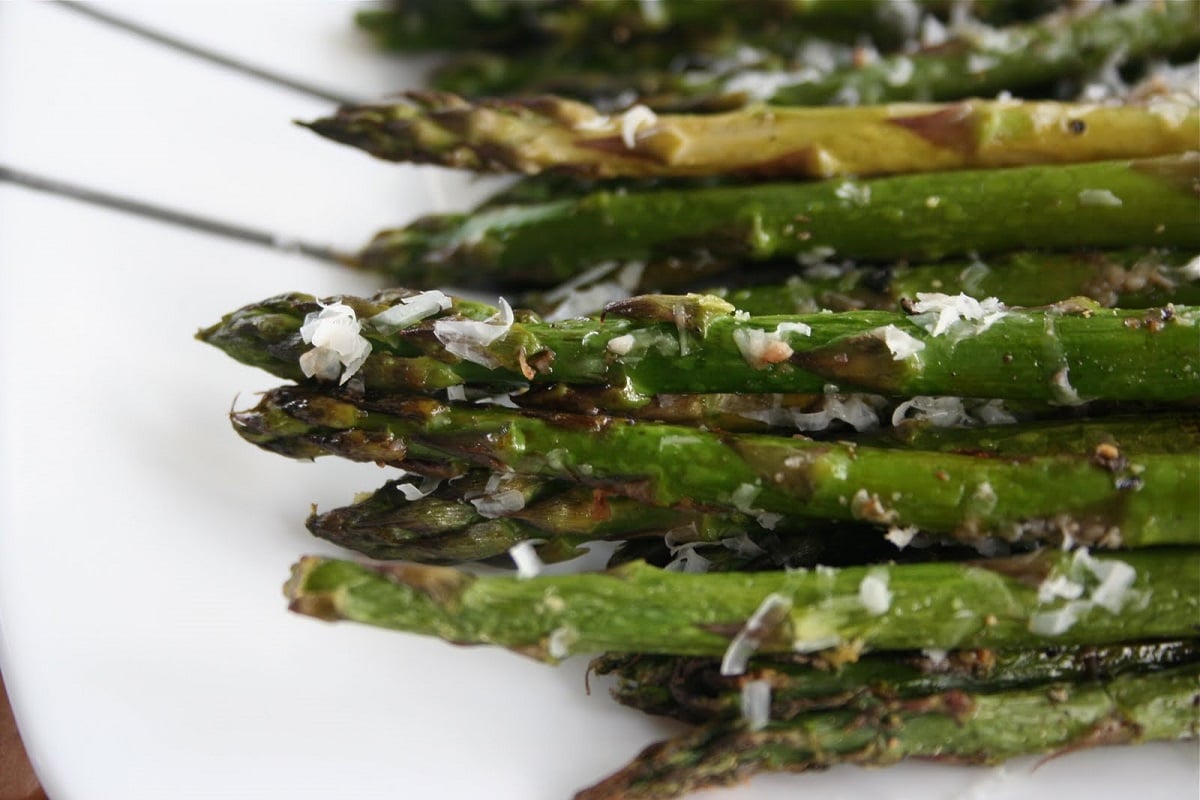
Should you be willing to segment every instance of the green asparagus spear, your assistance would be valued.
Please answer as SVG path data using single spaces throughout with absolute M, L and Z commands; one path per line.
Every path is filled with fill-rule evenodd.
M 713 513 L 657 507 L 571 482 L 512 473 L 495 474 L 474 470 L 459 479 L 439 485 L 426 495 L 405 480 L 394 480 L 349 506 L 309 516 L 308 526 L 313 535 L 376 558 L 441 563 L 502 559 L 510 548 L 523 541 L 534 541 L 541 560 L 550 563 L 581 555 L 578 546 L 592 540 L 666 539 L 658 548 L 624 548 L 619 562 L 641 557 L 664 564 L 672 560 L 675 548 L 686 544 L 714 545 L 750 537 L 756 546 L 741 559 L 710 548 L 685 553 L 686 558 L 717 569 L 787 564 L 791 566 L 834 565 L 893 558 L 912 553 L 840 524 L 830 526 L 809 519 L 783 516 L 767 532 L 753 515 L 735 511 Z M 930 451 L 973 453 L 992 457 L 1033 456 L 1068 453 L 1091 454 L 1094 463 L 1117 467 L 1148 453 L 1200 453 L 1200 427 L 1194 414 L 1106 418 L 978 429 L 940 428 L 909 420 L 883 434 L 860 436 L 858 444 L 895 445 Z
M 747 285 L 682 284 L 678 270 L 618 269 L 616 264 L 594 277 L 546 292 L 525 292 L 519 302 L 553 320 L 600 313 L 604 304 L 635 294 L 684 289 L 718 296 L 753 315 L 812 313 L 821 310 L 895 309 L 918 292 L 965 293 L 974 297 L 995 297 L 1008 305 L 1033 306 L 1047 305 L 1072 297 L 1088 297 L 1106 307 L 1145 308 L 1169 304 L 1200 305 L 1200 262 L 1193 253 L 1147 248 L 1132 248 L 1123 250 L 1066 252 L 1022 251 L 983 260 L 958 260 L 926 264 L 864 265 L 822 263 L 798 268 L 794 263 L 764 264 Z
M 1135 551 L 1102 557 L 1043 550 L 1030 555 L 968 563 L 942 562 L 777 572 L 692 574 L 666 571 L 635 562 L 607 572 L 553 577 L 478 577 L 450 568 L 401 563 L 371 566 L 312 556 L 298 562 L 284 590 L 294 611 L 327 620 L 346 620 L 439 637 L 457 643 L 490 643 L 551 662 L 572 654 L 611 651 L 723 657 L 727 672 L 740 671 L 739 662 L 754 653 L 771 654 L 853 647 L 856 651 L 990 648 L 1007 649 L 1112 643 L 1193 635 L 1200 620 L 1200 595 L 1193 590 L 1200 570 L 1200 551 L 1189 548 Z
M 877 311 L 762 317 L 739 316 L 729 304 L 711 296 L 641 296 L 609 305 L 605 320 L 581 319 L 558 323 L 461 321 L 432 309 L 426 319 L 395 328 L 374 315 L 361 324 L 359 337 L 372 348 L 360 366 L 364 385 L 373 394 L 401 391 L 431 392 L 464 383 L 513 389 L 535 382 L 607 386 L 641 395 L 723 392 L 768 393 L 822 393 L 829 387 L 893 396 L 936 395 L 1017 399 L 1073 405 L 1097 399 L 1167 402 L 1200 399 L 1200 310 L 1190 307 L 1137 310 L 1099 309 L 1094 303 L 1073 301 L 1041 309 L 1006 309 L 961 298 L 925 297 L 914 315 Z M 300 379 L 302 359 L 314 348 L 299 335 L 300 322 L 317 307 L 314 298 L 290 294 L 245 307 L 197 335 L 235 358 L 285 378 Z M 382 302 L 343 298 L 346 303 L 376 310 Z M 405 313 L 406 305 L 392 297 L 392 309 Z
M 843 0 L 708 0 L 699 3 L 692 0 L 608 0 L 604 2 L 579 2 L 575 0 L 544 0 L 540 2 L 445 2 L 441 0 L 402 0 L 397 8 L 362 10 L 355 16 L 359 26 L 374 36 L 382 47 L 410 52 L 434 49 L 486 48 L 519 50 L 539 42 L 554 42 L 565 48 L 627 43 L 648 36 L 670 40 L 729 30 L 733 35 L 780 25 L 793 34 L 832 36 L 853 42 L 859 36 L 870 36 L 885 47 L 896 46 L 916 33 L 922 8 L 945 14 L 948 0 L 918 0 L 913 13 L 905 13 L 886 0 L 861 0 L 848 6 Z M 1003 0 L 978 0 L 970 5 L 989 19 L 1002 21 L 1016 15 L 1035 13 L 1056 4 L 1048 2 L 1014 3 Z
M 791 722 L 769 723 L 760 730 L 739 722 L 717 721 L 644 749 L 632 763 L 600 783 L 577 794 L 575 800 L 666 800 L 697 789 L 743 782 L 756 773 L 776 771 L 800 772 L 845 763 L 873 766 L 889 765 L 910 757 L 954 763 L 995 764 L 1020 755 L 1062 753 L 1086 747 L 1197 737 L 1200 732 L 1200 669 L 1193 665 L 1150 675 L 1125 674 L 1109 681 L 1067 683 L 990 693 L 974 693 L 952 690 L 914 699 L 892 701 L 872 711 L 829 711 L 804 715 Z
M 840 104 L 873 104 L 904 101 L 943 101 L 969 97 L 987 97 L 1005 91 L 1024 94 L 1060 79 L 1085 77 L 1111 62 L 1170 55 L 1192 58 L 1200 45 L 1200 4 L 1194 0 L 1171 0 L 1167 2 L 1136 2 L 1114 7 L 1068 11 L 1024 25 L 997 29 L 981 26 L 961 32 L 942 45 L 910 54 L 897 54 L 868 63 L 837 68 L 825 74 L 808 68 L 789 73 L 737 73 L 698 78 L 689 90 L 677 95 L 643 98 L 643 102 L 658 108 L 685 108 L 724 107 L 753 98 L 784 106 Z
M 937 263 L 875 267 L 826 267 L 787 276 L 777 282 L 726 289 L 705 289 L 753 315 L 808 313 L 828 308 L 839 312 L 864 308 L 896 309 L 905 298 L 912 300 L 918 292 L 965 293 L 974 297 L 995 297 L 1010 305 L 1039 306 L 1078 296 L 1088 297 L 1107 307 L 1145 308 L 1173 303 L 1186 305 L 1200 304 L 1200 264 L 1195 253 L 1138 248 L 1124 250 L 1057 253 L 1030 251 L 1002 255 L 988 261 L 970 260 Z
M 554 285 L 589 267 L 611 259 L 677 260 L 681 279 L 694 280 L 737 265 L 787 257 L 830 257 L 876 261 L 930 259 L 1028 249 L 1075 250 L 1083 240 L 1096 249 L 1141 246 L 1200 248 L 1200 227 L 1196 216 L 1200 155 L 1193 153 L 1156 159 L 922 174 L 871 179 L 730 186 L 683 191 L 605 192 L 539 204 L 493 208 L 474 215 L 450 214 L 425 217 L 404 228 L 381 232 L 361 254 L 361 265 L 419 285 L 454 285 L 498 279 L 512 285 Z
M 1050 683 L 1108 680 L 1124 674 L 1142 674 L 1200 663 L 1200 641 L 1190 639 L 1120 645 L 1063 647 L 1029 650 L 968 650 L 870 654 L 849 663 L 829 664 L 824 657 L 799 655 L 753 658 L 743 676 L 721 676 L 719 659 L 631 654 L 608 654 L 592 660 L 589 670 L 600 675 L 615 675 L 617 682 L 610 692 L 621 703 L 653 714 L 666 715 L 695 723 L 719 719 L 737 719 L 741 714 L 741 686 L 747 681 L 766 681 L 770 686 L 770 720 L 792 720 L 812 711 L 846 707 L 861 708 L 892 700 L 956 691 L 992 693 Z
M 841 108 L 748 107 L 717 115 L 654 115 L 638 109 L 607 117 L 586 105 L 555 97 L 467 102 L 454 95 L 410 91 L 402 103 L 343 107 L 336 115 L 306 124 L 314 132 L 388 160 L 430 163 L 479 171 L 534 173 L 551 169 L 596 178 L 749 174 L 772 178 L 858 176 L 1156 157 L 1189 151 L 1200 143 L 1200 110 L 1181 102 L 1158 101 L 1154 106 L 1102 106 L 1048 102 L 967 100 L 951 104 L 903 104 Z
M 540 416 L 503 409 L 464 408 L 426 399 L 389 399 L 372 404 L 347 402 L 304 387 L 283 387 L 266 393 L 256 408 L 231 414 L 235 428 L 246 440 L 277 452 L 309 458 L 325 453 L 420 471 L 408 455 L 433 461 L 440 451 L 452 467 L 465 461 L 490 469 L 574 480 L 653 504 L 688 509 L 736 509 L 754 516 L 769 529 L 783 515 L 909 527 L 970 542 L 995 534 L 1013 542 L 1070 541 L 1113 547 L 1200 543 L 1200 496 L 1194 491 L 1200 476 L 1200 460 L 1192 454 L 1152 454 L 1098 459 L 1092 452 L 1034 457 L 1011 457 L 880 448 L 756 434 L 724 434 L 691 428 L 605 417 Z
M 307 527 L 314 535 L 375 558 L 416 560 L 425 563 L 451 563 L 495 559 L 522 541 L 539 541 L 536 551 L 541 560 L 549 564 L 582 554 L 578 546 L 590 541 L 664 535 L 672 531 L 679 544 L 691 541 L 714 542 L 739 536 L 748 529 L 758 527 L 750 516 L 734 512 L 718 514 L 650 506 L 634 500 L 564 481 L 541 479 L 534 476 L 473 471 L 459 480 L 444 484 L 423 498 L 399 488 L 403 481 L 391 481 L 378 491 L 350 506 L 310 516 Z

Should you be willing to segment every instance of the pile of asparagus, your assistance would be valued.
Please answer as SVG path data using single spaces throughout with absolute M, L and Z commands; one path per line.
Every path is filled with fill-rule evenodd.
M 911 757 L 977 763 L 1088 746 L 1196 736 L 1200 725 L 1200 117 L 1197 98 L 1175 92 L 1156 58 L 1195 58 L 1200 48 L 1200 3 L 1187 0 L 1076 7 L 1047 0 L 939 2 L 545 0 L 539 3 L 410 1 L 360 20 L 390 45 L 412 49 L 468 44 L 488 52 L 458 55 L 436 80 L 496 92 L 554 89 L 574 95 L 478 98 L 418 91 L 395 103 L 345 108 L 309 127 L 383 158 L 526 176 L 472 212 L 431 216 L 377 236 L 357 261 L 408 285 L 366 298 L 285 294 L 237 309 L 198 337 L 289 382 L 231 418 L 245 440 L 293 459 L 331 455 L 398 468 L 393 480 L 350 506 L 311 514 L 309 530 L 372 560 L 302 558 L 285 588 L 294 612 L 500 646 L 549 662 L 588 652 L 622 703 L 696 723 L 694 731 L 654 746 L 579 798 L 665 798 L 769 770 L 802 771 L 844 762 L 879 765 Z M 573 558 L 598 539 L 619 543 L 606 572 L 549 577 L 539 565 Z M 523 308 L 454 296 L 447 286 L 497 289 Z M 1146 79 L 1118 97 L 1098 97 L 1098 80 Z M 470 564 L 516 566 L 516 574 L 481 573 Z M 813 53 L 853 53 L 831 68 Z M 770 96 L 731 87 L 775 86 Z

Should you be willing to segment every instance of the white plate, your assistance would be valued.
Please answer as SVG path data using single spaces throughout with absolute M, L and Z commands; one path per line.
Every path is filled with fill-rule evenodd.
M 302 524 L 310 503 L 337 506 L 386 479 L 378 468 L 332 462 L 292 463 L 245 446 L 230 430 L 224 414 L 235 399 L 276 382 L 190 339 L 195 330 L 242 304 L 293 288 L 323 294 L 372 291 L 372 278 L 0 184 L 0 432 L 0 663 L 35 766 L 54 800 L 197 798 L 567 798 L 677 727 L 617 706 L 600 686 L 585 694 L 582 658 L 554 670 L 500 650 L 471 649 L 349 625 L 328 625 L 287 614 L 279 587 L 301 553 L 335 551 L 310 538 Z M 328 105 L 200 63 L 51 5 L 10 3 L 0 6 L 0 162 L 288 234 L 353 248 L 375 231 L 435 207 L 429 172 L 379 163 L 288 124 L 326 111 Z M 1178 798 L 1196 795 L 1198 764 L 1195 746 L 1178 744 L 1071 754 L 1034 769 L 1030 759 L 996 770 L 911 765 L 880 771 L 845 768 L 802 777 L 772 776 L 714 797 L 930 798 Z M 415 75 L 356 36 L 346 4 L 117 5 L 112 11 L 303 78 L 368 97 L 407 84 Z M 436 174 L 457 205 L 474 189 L 465 178 Z

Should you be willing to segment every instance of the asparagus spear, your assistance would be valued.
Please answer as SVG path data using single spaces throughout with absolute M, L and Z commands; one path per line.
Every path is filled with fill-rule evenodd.
M 1007 309 L 947 298 L 927 298 L 929 309 L 915 315 L 876 311 L 761 317 L 738 316 L 731 305 L 711 296 L 642 296 L 610 305 L 605 320 L 583 319 L 554 323 L 500 321 L 467 329 L 446 313 L 396 329 L 367 319 L 359 333 L 372 347 L 361 368 L 364 385 L 374 394 L 408 390 L 428 392 L 463 383 L 519 389 L 531 382 L 607 386 L 635 394 L 731 392 L 762 393 L 822 393 L 829 387 L 894 396 L 934 395 L 1021 399 L 1070 405 L 1094 399 L 1154 402 L 1190 401 L 1200 397 L 1200 366 L 1197 348 L 1199 310 L 1189 307 L 1142 310 L 1102 310 L 1093 303 L 1073 301 L 1041 309 Z M 242 308 L 197 335 L 239 360 L 286 378 L 299 379 L 301 358 L 312 348 L 299 336 L 300 321 L 317 306 L 314 298 L 291 294 Z M 343 299 L 375 309 L 379 302 Z
M 593 540 L 664 539 L 671 543 L 649 548 L 625 548 L 619 562 L 638 557 L 671 561 L 673 548 L 687 544 L 721 544 L 751 536 L 756 551 L 735 562 L 738 568 L 750 569 L 766 554 L 764 564 L 798 566 L 851 564 L 911 554 L 841 523 L 833 526 L 798 517 L 781 517 L 769 532 L 751 515 L 736 511 L 712 513 L 652 506 L 571 482 L 512 473 L 496 474 L 475 470 L 424 495 L 404 480 L 389 481 L 384 487 L 346 507 L 311 515 L 307 524 L 313 535 L 376 558 L 417 560 L 426 563 L 452 563 L 503 558 L 509 549 L 523 541 L 533 541 L 543 562 L 554 562 L 580 555 L 579 545 Z M 909 421 L 883 435 L 860 438 L 859 442 L 885 446 L 897 443 L 914 449 L 973 453 L 996 457 L 1074 453 L 1091 454 L 1095 462 L 1113 465 L 1150 453 L 1196 453 L 1200 448 L 1196 415 L 1156 416 L 1026 424 L 1018 428 L 946 429 Z M 698 555 L 712 568 L 726 568 L 721 550 L 706 549 Z
M 1200 304 L 1200 265 L 1193 252 L 1174 252 L 1141 248 L 1115 251 L 1082 251 L 1073 253 L 1021 252 L 1002 255 L 987 262 L 966 260 L 937 263 L 875 267 L 862 266 L 799 272 L 775 282 L 727 289 L 705 289 L 753 315 L 807 313 L 827 308 L 840 312 L 865 308 L 898 309 L 902 300 L 915 298 L 917 292 L 965 293 L 975 297 L 995 297 L 1010 305 L 1039 306 L 1078 296 L 1090 297 L 1106 307 L 1145 308 L 1168 303 Z
M 343 107 L 334 115 L 306 124 L 314 132 L 388 160 L 436 164 L 479 171 L 534 173 L 552 169 L 589 177 L 686 177 L 743 173 L 773 178 L 858 176 L 1153 157 L 1194 150 L 1200 140 L 1200 111 L 1187 104 L 1162 101 L 1153 106 L 1099 106 L 1050 102 L 967 100 L 951 104 L 902 104 L 845 108 L 747 107 L 718 115 L 639 115 L 638 109 L 609 117 L 584 104 L 556 97 L 468 102 L 454 95 L 409 91 L 404 102 Z
M 1044 550 L 1025 556 L 968 563 L 942 562 L 779 572 L 694 574 L 665 571 L 636 562 L 606 572 L 553 577 L 478 577 L 450 568 L 401 563 L 371 566 L 313 556 L 300 560 L 284 590 L 293 611 L 327 620 L 346 620 L 439 637 L 457 643 L 490 643 L 550 662 L 573 654 L 606 651 L 725 657 L 730 666 L 755 651 L 762 654 L 819 651 L 841 646 L 863 651 L 920 649 L 1015 648 L 1118 643 L 1132 640 L 1191 636 L 1200 622 L 1200 596 L 1191 590 L 1200 568 L 1200 551 L 1189 548 L 1135 551 L 1098 557 Z M 1078 585 L 1079 599 L 1063 600 L 1045 588 Z
M 749 434 L 721 434 L 692 428 L 603 417 L 539 416 L 507 410 L 454 407 L 429 399 L 390 399 L 374 404 L 347 402 L 304 387 L 283 387 L 266 393 L 256 408 L 232 414 L 235 429 L 248 441 L 278 452 L 308 457 L 327 453 L 421 471 L 411 458 L 435 460 L 439 451 L 452 467 L 466 461 L 487 468 L 579 481 L 656 505 L 706 509 L 735 509 L 754 515 L 768 529 L 782 515 L 908 526 L 970 542 L 995 534 L 1011 541 L 1074 541 L 1108 546 L 1199 543 L 1200 496 L 1194 491 L 1200 472 L 1195 454 L 1148 454 L 1132 459 L 1097 459 L 1094 453 L 1014 458 L 865 447 L 849 443 Z
M 600 783 L 577 794 L 575 800 L 664 800 L 698 789 L 741 782 L 758 772 L 784 771 L 799 772 L 845 763 L 875 766 L 889 765 L 910 757 L 957 763 L 995 764 L 1017 756 L 1041 753 L 1060 753 L 1091 746 L 1193 738 L 1200 732 L 1200 669 L 1193 665 L 1151 675 L 1125 674 L 1109 681 L 1067 683 L 990 693 L 951 690 L 911 700 L 897 700 L 870 711 L 831 711 L 809 714 L 787 723 L 771 723 L 758 731 L 737 722 L 717 721 L 647 748 L 629 765 Z
M 707 82 L 699 78 L 690 90 L 678 95 L 643 98 L 643 102 L 659 108 L 700 108 L 754 99 L 785 106 L 955 100 L 964 97 L 992 96 L 1003 91 L 1025 93 L 1060 79 L 1086 76 L 1112 61 L 1171 55 L 1193 56 L 1200 43 L 1200 4 L 1192 0 L 1174 0 L 1165 3 L 1137 2 L 1119 6 L 1062 13 L 1027 24 L 998 30 L 982 26 L 962 32 L 945 44 L 916 53 L 894 55 L 866 64 L 838 68 L 822 76 L 804 68 L 793 73 L 755 73 L 711 76 Z
M 682 287 L 677 270 L 617 269 L 617 265 L 586 281 L 574 281 L 569 293 L 563 286 L 549 292 L 527 292 L 520 301 L 552 321 L 599 313 L 605 304 L 636 294 L 683 288 L 717 296 L 754 315 L 810 313 L 821 310 L 895 309 L 918 292 L 964 293 L 976 297 L 995 297 L 1009 305 L 1042 306 L 1073 297 L 1088 297 L 1106 307 L 1145 308 L 1169 304 L 1200 305 L 1200 261 L 1192 253 L 1148 248 L 1132 248 L 1123 250 L 1066 252 L 1022 251 L 983 260 L 958 260 L 926 264 L 862 265 L 821 263 L 797 269 L 795 264 L 764 265 L 763 272 L 752 275 L 753 284 L 714 286 L 703 283 Z
M 717 659 L 639 654 L 607 654 L 592 660 L 589 670 L 600 675 L 615 675 L 617 682 L 610 692 L 621 703 L 652 714 L 669 715 L 694 724 L 717 719 L 737 719 L 741 714 L 741 686 L 750 681 L 766 681 L 770 686 L 770 720 L 794 720 L 811 711 L 846 707 L 861 708 L 898 699 L 956 691 L 992 693 L 1050 683 L 1107 680 L 1126 674 L 1142 674 L 1200 663 L 1200 643 L 1193 639 L 1117 645 L 1061 647 L 1031 650 L 974 650 L 873 654 L 845 664 L 829 664 L 820 656 L 797 655 L 753 658 L 743 676 L 723 676 Z
M 425 217 L 404 228 L 381 232 L 361 254 L 362 266 L 387 273 L 402 283 L 457 285 L 499 279 L 513 285 L 554 285 L 595 264 L 611 259 L 678 260 L 680 280 L 693 280 L 750 261 L 813 255 L 864 260 L 936 259 L 973 253 L 983 256 L 1023 248 L 1073 250 L 1084 240 L 1097 249 L 1142 246 L 1199 248 L 1200 233 L 1195 214 L 1200 155 L 1192 153 L 1155 159 L 924 174 L 803 184 L 785 182 L 676 191 L 608 192 L 538 204 L 493 208 L 474 215 L 448 214 Z
M 465 48 L 521 49 L 539 41 L 553 41 L 565 46 L 587 47 L 596 42 L 620 44 L 646 36 L 674 39 L 710 32 L 758 30 L 771 25 L 787 25 L 790 32 L 838 36 L 851 41 L 868 34 L 886 46 L 894 46 L 916 33 L 918 17 L 898 11 L 888 0 L 862 0 L 849 7 L 843 0 L 760 0 L 750 3 L 725 0 L 655 0 L 651 5 L 637 0 L 610 0 L 606 2 L 578 2 L 574 0 L 549 0 L 541 2 L 443 2 L 439 0 L 403 0 L 398 8 L 363 10 L 356 15 L 357 24 L 375 37 L 382 47 L 404 51 Z M 971 5 L 990 19 L 1008 19 L 1014 14 L 1033 13 L 1053 4 L 1041 2 L 1015 4 L 993 0 L 977 0 Z M 918 0 L 918 6 L 943 13 L 949 4 L 945 0 Z
M 514 546 L 526 540 L 539 541 L 537 552 L 543 562 L 551 563 L 579 555 L 578 545 L 600 539 L 620 540 L 640 536 L 662 536 L 673 530 L 679 543 L 690 541 L 718 542 L 758 526 L 750 516 L 734 512 L 720 514 L 656 507 L 573 483 L 515 474 L 496 475 L 477 470 L 420 498 L 399 489 L 400 481 L 390 481 L 383 488 L 350 506 L 310 516 L 307 525 L 312 534 L 375 558 L 415 560 L 430 564 L 488 560 L 504 555 Z

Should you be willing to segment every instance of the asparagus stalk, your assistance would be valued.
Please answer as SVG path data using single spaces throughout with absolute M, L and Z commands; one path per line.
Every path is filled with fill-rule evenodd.
M 580 555 L 579 545 L 593 540 L 665 539 L 656 548 L 626 548 L 619 561 L 640 557 L 667 564 L 675 547 L 688 544 L 736 546 L 748 533 L 756 546 L 741 560 L 710 547 L 698 554 L 710 568 L 753 568 L 756 564 L 799 566 L 851 564 L 910 555 L 884 540 L 864 535 L 843 523 L 832 526 L 797 517 L 780 517 L 769 532 L 752 515 L 736 511 L 713 513 L 658 507 L 570 482 L 513 473 L 494 474 L 474 469 L 461 478 L 441 485 L 424 495 L 404 480 L 394 480 L 349 506 L 309 516 L 307 525 L 314 535 L 375 558 L 442 563 L 503 559 L 508 550 L 522 541 L 535 541 L 540 560 L 550 563 Z M 860 438 L 859 443 L 1004 457 L 1089 452 L 1094 461 L 1113 465 L 1150 453 L 1196 453 L 1200 448 L 1196 416 L 1159 416 L 1026 424 L 1018 428 L 946 429 L 908 421 L 885 435 Z
M 863 265 L 822 263 L 797 269 L 795 264 L 764 265 L 763 273 L 753 275 L 754 284 L 715 286 L 702 283 L 685 288 L 719 296 L 739 309 L 757 315 L 812 313 L 824 309 L 839 311 L 899 308 L 904 300 L 915 298 L 917 292 L 964 293 L 974 297 L 995 297 L 1008 305 L 1033 306 L 1047 305 L 1072 297 L 1087 297 L 1106 307 L 1145 308 L 1170 304 L 1200 305 L 1200 262 L 1193 253 L 1146 248 L 1132 248 L 1123 250 L 1066 252 L 1022 251 L 983 260 L 957 260 L 927 264 Z M 603 305 L 636 294 L 683 288 L 677 271 L 614 267 L 587 281 L 575 280 L 569 288 L 559 287 L 552 291 L 524 293 L 521 302 L 553 321 L 601 312 Z
M 757 731 L 737 722 L 717 721 L 647 748 L 629 765 L 600 783 L 577 794 L 575 800 L 666 800 L 698 789 L 741 782 L 758 772 L 784 771 L 799 772 L 845 763 L 873 766 L 889 765 L 910 757 L 954 763 L 995 764 L 1020 755 L 1067 752 L 1084 747 L 1194 738 L 1200 730 L 1200 668 L 1190 666 L 1151 675 L 1128 674 L 1107 681 L 1067 683 L 990 693 L 951 690 L 911 700 L 897 700 L 870 711 L 831 711 L 809 714 L 787 723 L 772 723 Z
M 899 699 L 956 691 L 993 693 L 1051 683 L 1109 680 L 1123 674 L 1142 674 L 1200 663 L 1200 643 L 1193 639 L 1162 642 L 999 651 L 979 650 L 871 654 L 849 663 L 830 665 L 822 658 L 802 655 L 754 658 L 742 676 L 723 676 L 717 659 L 639 654 L 608 654 L 592 660 L 589 670 L 600 675 L 615 675 L 617 682 L 610 692 L 621 703 L 652 714 L 667 715 L 695 724 L 716 719 L 734 720 L 741 715 L 741 686 L 750 681 L 766 681 L 771 689 L 769 718 L 776 721 L 790 721 L 812 711 L 839 708 L 862 708 Z
M 903 104 L 841 108 L 748 107 L 713 115 L 603 115 L 590 106 L 556 97 L 468 102 L 454 95 L 409 91 L 405 102 L 343 107 L 335 115 L 306 124 L 314 132 L 388 160 L 436 164 L 479 171 L 533 173 L 552 169 L 589 177 L 686 177 L 745 174 L 776 178 L 878 175 L 1038 164 L 1060 164 L 1169 155 L 1194 149 L 1200 141 L 1200 111 L 1187 104 L 1162 101 L 1152 107 L 1083 105 L 1051 102 L 967 100 L 951 104 Z
M 970 542 L 996 534 L 1011 541 L 1073 541 L 1107 546 L 1200 543 L 1200 496 L 1195 492 L 1200 466 L 1193 454 L 1148 454 L 1134 458 L 1097 458 L 1095 453 L 1003 458 L 995 456 L 888 449 L 755 434 L 722 434 L 692 428 L 603 417 L 539 416 L 507 410 L 452 407 L 430 399 L 390 399 L 379 404 L 351 403 L 302 387 L 285 387 L 266 393 L 256 408 L 232 414 L 235 429 L 247 440 L 273 451 L 307 457 L 326 453 L 418 471 L 441 452 L 449 469 L 466 461 L 485 468 L 573 480 L 656 505 L 695 509 L 736 509 L 756 516 L 768 529 L 782 515 L 913 527 Z
M 723 289 L 705 288 L 705 293 L 713 294 L 754 315 L 809 313 L 826 308 L 837 311 L 898 308 L 904 299 L 915 299 L 917 292 L 965 293 L 974 297 L 996 297 L 1008 305 L 1031 306 L 1047 305 L 1071 297 L 1086 296 L 1106 307 L 1145 308 L 1173 303 L 1187 305 L 1200 303 L 1200 264 L 1193 253 L 1134 248 L 1115 251 L 1083 251 L 1071 253 L 1028 251 L 1001 255 L 987 262 L 966 260 L 936 263 L 874 267 L 860 266 L 799 272 L 777 282 Z
M 384 487 L 350 506 L 310 516 L 307 525 L 313 535 L 379 559 L 403 559 L 435 564 L 496 559 L 522 541 L 536 541 L 539 558 L 549 564 L 579 555 L 578 545 L 601 539 L 618 540 L 646 536 L 662 536 L 671 531 L 679 544 L 690 541 L 713 542 L 740 536 L 746 530 L 759 527 L 750 516 L 734 512 L 718 514 L 650 506 L 634 500 L 568 482 L 515 474 L 495 476 L 477 469 L 455 482 L 443 484 L 427 496 L 417 498 L 398 489 L 402 481 L 390 481 Z
M 1093 303 L 1074 301 L 1040 309 L 1007 309 L 961 306 L 961 301 L 937 300 L 919 315 L 874 311 L 749 318 L 714 296 L 640 296 L 608 306 L 606 318 L 485 325 L 485 338 L 444 313 L 398 329 L 366 319 L 360 333 L 372 347 L 360 370 L 364 384 L 372 394 L 406 391 L 429 392 L 460 384 L 520 388 L 532 382 L 606 386 L 637 395 L 700 393 L 822 393 L 829 388 L 893 396 L 940 395 L 1014 399 L 1074 405 L 1098 399 L 1156 402 L 1190 401 L 1200 397 L 1200 357 L 1197 352 L 1199 310 L 1189 307 L 1148 310 L 1102 310 Z M 312 348 L 299 335 L 300 322 L 317 304 L 310 296 L 288 295 L 242 308 L 197 335 L 239 360 L 292 380 L 301 378 L 300 358 Z M 379 309 L 374 299 L 345 301 Z
M 941 258 L 1025 249 L 1074 250 L 1082 240 L 1099 249 L 1144 246 L 1200 248 L 1200 226 L 1196 226 L 1196 192 L 1200 155 L 1191 153 L 1154 159 L 938 173 L 803 184 L 781 182 L 744 186 L 636 192 L 604 192 L 538 204 L 494 208 L 478 213 L 427 216 L 404 228 L 381 232 L 361 254 L 362 266 L 389 274 L 403 284 L 450 285 L 499 279 L 514 285 L 554 285 L 590 266 L 610 259 L 677 260 L 680 280 L 694 280 L 746 262 L 815 255 L 868 261 Z
M 849 8 L 842 0 L 761 0 L 753 3 L 719 0 L 697 3 L 692 0 L 657 0 L 651 6 L 638 0 L 609 0 L 605 2 L 578 2 L 574 0 L 550 0 L 536 3 L 518 2 L 442 2 L 438 0 L 403 0 L 397 8 L 361 10 L 355 21 L 385 48 L 410 52 L 434 49 L 484 48 L 521 50 L 533 43 L 548 41 L 564 46 L 589 47 L 598 42 L 622 44 L 645 36 L 669 40 L 709 33 L 754 31 L 783 24 L 793 34 L 837 36 L 850 41 L 867 34 L 886 46 L 895 46 L 917 32 L 917 17 L 897 11 L 887 0 L 862 0 Z M 1055 3 L 1039 2 L 1014 4 L 998 0 L 977 0 L 970 5 L 989 19 L 1006 20 L 1015 14 L 1034 13 Z M 944 13 L 949 4 L 946 0 L 918 0 L 919 7 Z
M 841 646 L 857 651 L 986 648 L 1009 649 L 1108 643 L 1192 636 L 1200 619 L 1200 597 L 1191 589 L 1200 568 L 1200 551 L 1191 548 L 1136 551 L 1099 557 L 1042 550 L 1028 556 L 966 563 L 942 562 L 779 572 L 694 574 L 664 571 L 636 562 L 606 572 L 553 577 L 478 577 L 450 568 L 409 564 L 367 565 L 313 556 L 300 560 L 284 590 L 293 611 L 331 621 L 345 620 L 439 637 L 460 644 L 489 642 L 551 663 L 572 654 L 608 651 L 710 656 L 736 660 L 752 639 L 761 654 L 818 651 Z M 1084 592 L 1078 600 L 1038 599 L 1066 579 Z M 1130 582 L 1122 593 L 1109 592 L 1094 574 L 1119 575 Z
M 1200 4 L 1192 0 L 1165 2 L 1137 2 L 1115 7 L 1065 12 L 1024 25 L 997 30 L 984 26 L 964 31 L 943 45 L 911 54 L 898 54 L 865 64 L 842 67 L 823 75 L 803 68 L 792 73 L 754 73 L 711 76 L 707 82 L 700 78 L 689 90 L 679 94 L 642 99 L 656 108 L 725 106 L 752 98 L 784 106 L 954 100 L 959 98 L 993 96 L 1003 91 L 1026 94 L 1061 79 L 1083 77 L 1117 60 L 1174 55 L 1193 57 L 1200 44 Z

